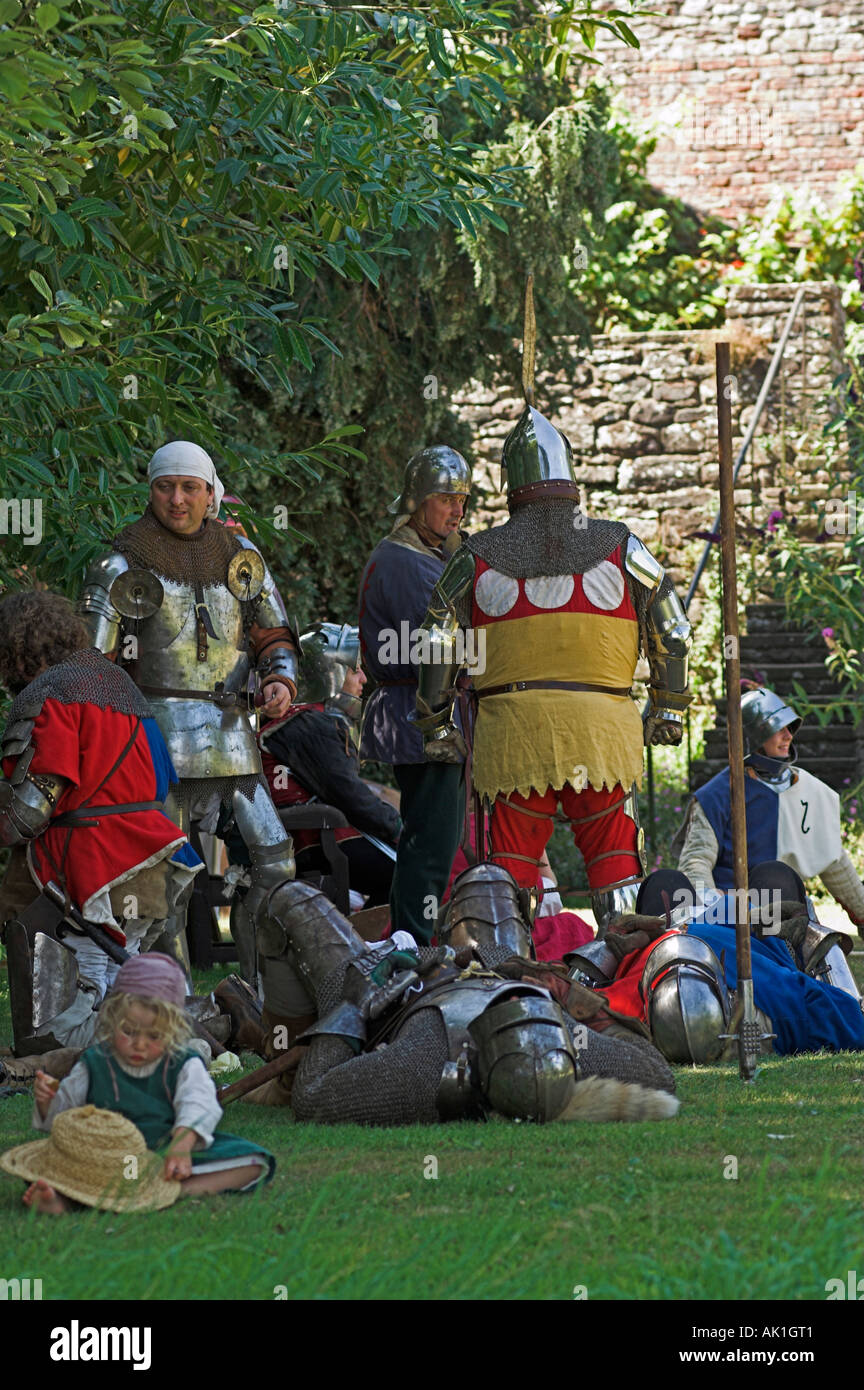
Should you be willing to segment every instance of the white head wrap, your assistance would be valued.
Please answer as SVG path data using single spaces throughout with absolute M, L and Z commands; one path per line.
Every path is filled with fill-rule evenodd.
M 153 455 L 148 466 L 148 484 L 163 476 L 177 476 L 201 478 L 213 488 L 213 497 L 206 516 L 217 517 L 225 489 L 218 477 L 212 460 L 205 450 L 196 444 L 185 441 L 175 441 L 160 447 Z

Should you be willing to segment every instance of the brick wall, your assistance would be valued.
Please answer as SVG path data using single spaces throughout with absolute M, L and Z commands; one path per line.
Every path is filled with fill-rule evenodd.
M 717 487 L 716 388 L 713 349 L 697 331 L 639 333 L 597 337 L 592 351 L 582 356 L 570 378 L 537 375 L 537 407 L 567 434 L 574 449 L 578 477 L 584 482 L 584 505 L 589 514 L 621 518 L 669 565 L 675 579 L 686 589 L 701 542 L 686 539 L 690 532 L 709 529 L 719 506 Z M 819 400 L 841 368 L 843 313 L 836 285 L 811 282 L 805 287 L 804 312 L 797 317 L 751 456 L 742 468 L 736 498 L 745 516 L 761 524 L 792 488 L 799 499 L 823 497 L 835 479 L 812 453 L 813 441 L 829 416 Z M 734 340 L 743 324 L 764 343 L 757 358 L 734 365 L 733 441 L 736 452 L 752 415 L 755 402 L 798 285 L 756 285 L 731 289 L 726 316 Z M 499 490 L 501 445 L 522 409 L 522 400 L 512 384 L 503 382 L 488 390 L 470 387 L 453 402 L 473 424 L 475 476 L 481 502 L 473 524 L 494 524 L 506 519 L 506 506 Z M 539 343 L 538 367 L 542 367 L 542 347 Z
M 605 77 L 617 87 L 637 126 L 656 130 L 661 135 L 647 172 L 657 186 L 688 201 L 701 212 L 712 212 L 731 220 L 764 207 L 779 188 L 806 188 L 830 201 L 839 177 L 864 155 L 864 0 L 660 0 L 650 8 L 660 12 L 656 19 L 633 21 L 642 49 L 633 51 L 601 35 L 596 48 L 603 60 Z

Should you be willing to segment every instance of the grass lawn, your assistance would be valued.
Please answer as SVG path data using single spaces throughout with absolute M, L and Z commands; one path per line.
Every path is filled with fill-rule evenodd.
M 28 1213 L 20 1204 L 22 1183 L 0 1174 L 0 1278 L 41 1278 L 44 1299 L 167 1299 L 380 1298 L 824 1300 L 826 1280 L 864 1269 L 861 1121 L 862 1054 L 768 1059 L 754 1086 L 744 1087 L 732 1065 L 678 1072 L 682 1111 L 672 1120 L 645 1124 L 527 1126 L 506 1121 L 380 1131 L 351 1126 L 319 1128 L 294 1124 L 289 1111 L 230 1105 L 223 1126 L 272 1148 L 279 1162 L 273 1183 L 254 1196 L 187 1200 L 164 1212 L 129 1217 L 89 1212 L 51 1219 Z M 0 1102 L 0 1148 L 30 1139 L 31 1100 L 23 1095 Z M 10 1037 L 5 972 L 0 972 L 0 1039 Z

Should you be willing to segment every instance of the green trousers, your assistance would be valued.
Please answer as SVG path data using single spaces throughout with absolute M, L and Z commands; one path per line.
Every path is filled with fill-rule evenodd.
M 421 945 L 428 944 L 436 928 L 438 910 L 448 884 L 454 857 L 462 836 L 465 805 L 464 765 L 458 764 L 425 763 L 394 765 L 394 772 L 401 794 L 402 831 L 400 836 L 390 898 L 392 930 L 409 931 Z

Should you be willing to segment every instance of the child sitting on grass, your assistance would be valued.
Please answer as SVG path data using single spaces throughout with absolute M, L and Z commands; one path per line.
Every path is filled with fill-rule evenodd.
M 69 1075 L 60 1083 L 41 1070 L 36 1075 L 34 1128 L 49 1131 L 59 1113 L 89 1104 L 101 1110 L 118 1112 L 137 1127 L 150 1150 L 166 1150 L 162 1178 L 180 1182 L 180 1196 L 250 1189 L 271 1178 L 276 1162 L 269 1153 L 247 1140 L 214 1132 L 222 1114 L 214 1084 L 199 1054 L 186 1046 L 192 1033 L 183 1011 L 186 990 L 184 972 L 173 958 L 154 952 L 131 958 L 122 966 L 100 1010 L 95 1044 L 86 1050 Z M 24 1195 L 25 1204 L 45 1213 L 60 1214 L 74 1203 L 37 1173 L 36 1153 L 28 1154 L 29 1172 L 13 1166 L 16 1149 L 3 1156 L 4 1169 L 35 1178 Z

